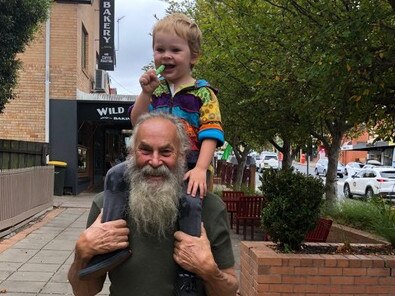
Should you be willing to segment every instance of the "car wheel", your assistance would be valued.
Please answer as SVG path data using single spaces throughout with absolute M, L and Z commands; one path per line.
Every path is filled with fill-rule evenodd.
M 373 199 L 372 198 L 374 194 L 373 189 L 371 187 L 367 187 L 366 190 L 365 195 L 367 200 Z
M 315 168 L 315 175 L 319 176 L 319 173 L 317 168 Z
M 325 176 L 326 178 L 327 173 L 325 169 L 323 171 L 323 176 Z
M 345 198 L 352 198 L 352 196 L 349 185 L 350 184 L 346 183 L 344 185 L 343 191 Z

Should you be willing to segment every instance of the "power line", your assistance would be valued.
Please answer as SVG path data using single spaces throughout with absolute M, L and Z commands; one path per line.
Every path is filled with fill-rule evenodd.
M 117 84 L 127 92 L 129 93 L 127 94 L 133 95 L 132 91 L 131 91 L 127 88 L 124 86 L 111 75 L 110 74 L 110 78 L 112 81 L 113 79 L 116 84 Z

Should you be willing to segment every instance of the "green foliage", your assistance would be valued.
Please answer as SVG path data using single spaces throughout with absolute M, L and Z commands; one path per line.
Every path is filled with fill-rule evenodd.
M 350 200 L 348 199 L 335 204 L 327 203 L 322 207 L 322 215 L 331 217 L 336 223 L 350 226 L 354 228 L 374 233 L 382 237 L 392 244 L 392 246 L 395 246 L 395 210 L 386 201 L 379 197 L 375 197 L 368 201 Z
M 9 100 L 14 98 L 13 89 L 17 83 L 17 74 L 20 67 L 20 61 L 16 59 L 16 55 L 24 51 L 26 46 L 33 38 L 39 26 L 47 17 L 48 11 L 52 1 L 48 0 L 0 0 L 0 52 L 0 113 L 2 113 L 4 106 Z
M 327 198 L 335 198 L 336 165 L 342 137 L 360 124 L 378 127 L 381 134 L 392 133 L 395 89 L 395 15 L 391 1 L 381 0 L 348 1 L 268 0 L 257 1 L 253 0 L 196 0 L 194 5 L 191 0 L 185 11 L 193 15 L 203 32 L 203 54 L 196 68 L 196 76 L 204 78 L 220 90 L 219 97 L 226 138 L 236 147 L 239 143 L 251 147 L 260 146 L 279 138 L 292 144 L 277 148 L 286 155 L 290 147 L 303 146 L 311 135 L 325 145 L 331 155 L 327 181 Z
M 373 231 L 374 227 L 373 226 L 375 220 L 380 214 L 379 209 L 372 203 L 355 200 L 346 199 L 344 201 L 336 203 L 326 203 L 322 208 L 322 216 L 329 216 L 335 221 L 340 224 L 350 226 L 359 229 L 369 231 Z
M 265 230 L 274 242 L 279 242 L 282 247 L 292 250 L 299 249 L 307 232 L 313 229 L 320 215 L 320 208 L 323 201 L 324 186 L 322 180 L 314 177 L 305 175 L 299 172 L 293 172 L 291 169 L 278 171 L 272 170 L 265 170 L 261 178 L 262 184 L 260 188 L 268 203 L 268 205 L 262 209 L 262 223 Z

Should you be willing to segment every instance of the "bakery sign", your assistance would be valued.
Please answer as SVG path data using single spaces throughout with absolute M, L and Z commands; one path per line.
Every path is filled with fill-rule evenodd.
M 101 121 L 124 122 L 130 125 L 130 120 L 128 112 L 131 102 L 125 102 L 121 103 L 119 102 L 115 103 L 111 102 L 96 102 L 91 101 L 87 102 L 79 102 L 77 112 L 79 122 L 86 121 L 103 122 Z
M 119 107 L 106 107 L 102 107 L 96 108 L 96 110 L 98 114 L 99 120 L 104 120 L 123 121 L 128 121 L 130 120 L 127 113 L 127 108 L 118 106 Z
M 101 0 L 100 3 L 100 28 L 99 45 L 100 49 L 99 54 L 99 63 L 98 68 L 103 70 L 112 71 L 114 70 L 115 60 L 114 35 L 114 10 L 115 0 Z

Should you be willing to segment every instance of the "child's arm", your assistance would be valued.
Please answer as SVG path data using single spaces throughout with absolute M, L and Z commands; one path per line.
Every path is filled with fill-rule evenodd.
M 154 69 L 150 69 L 141 76 L 139 80 L 142 90 L 136 99 L 135 103 L 131 112 L 130 117 L 132 125 L 135 125 L 140 115 L 148 112 L 149 107 L 151 98 L 154 91 L 159 85 L 159 80 L 156 73 Z
M 184 175 L 184 180 L 189 179 L 187 189 L 187 194 L 190 194 L 195 197 L 198 189 L 200 193 L 200 198 L 203 198 L 207 193 L 207 181 L 206 179 L 207 171 L 212 160 L 217 144 L 217 140 L 213 139 L 206 139 L 202 142 L 198 160 L 195 167 L 189 171 Z

